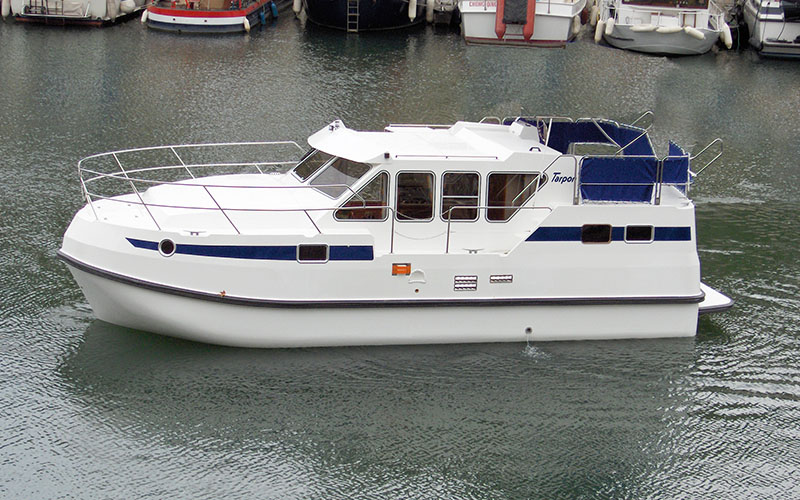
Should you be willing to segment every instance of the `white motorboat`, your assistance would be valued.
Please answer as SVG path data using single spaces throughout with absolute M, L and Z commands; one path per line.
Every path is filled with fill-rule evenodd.
M 459 0 L 459 7 L 462 25 L 462 35 L 468 44 L 489 44 L 527 46 L 562 47 L 576 36 L 581 27 L 580 13 L 586 7 L 586 0 Z
M 645 129 L 602 119 L 510 118 L 503 123 L 459 122 L 451 126 L 391 125 L 380 131 L 355 131 L 337 120 L 308 138 L 311 149 L 297 161 L 301 147 L 292 142 L 174 146 L 126 150 L 92 156 L 78 162 L 85 204 L 72 220 L 59 251 L 99 319 L 119 325 L 207 343 L 260 347 L 491 342 L 672 337 L 695 335 L 699 313 L 726 310 L 733 302 L 701 282 L 694 206 L 688 195 L 692 179 L 691 156 L 670 142 L 667 156 L 657 157 Z
M 749 43 L 763 55 L 777 57 L 800 57 L 800 0 L 743 0 L 740 7 L 744 21 L 747 26 L 750 38 Z
M 608 44 L 618 48 L 647 53 L 669 55 L 698 55 L 708 52 L 718 40 L 722 40 L 725 46 L 730 49 L 732 45 L 732 37 L 730 28 L 725 20 L 725 12 L 712 0 L 674 0 L 665 2 L 656 0 L 598 0 L 596 14 L 592 16 L 592 23 L 596 21 L 595 32 L 595 42 L 605 39 Z

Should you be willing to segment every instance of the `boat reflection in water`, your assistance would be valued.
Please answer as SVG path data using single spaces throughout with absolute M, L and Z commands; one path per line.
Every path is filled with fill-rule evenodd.
M 695 339 L 537 344 L 535 355 L 527 354 L 523 344 L 500 344 L 275 350 L 235 349 L 192 343 L 129 330 L 95 320 L 57 371 L 73 403 L 81 408 L 82 420 L 97 421 L 119 448 L 130 442 L 146 441 L 149 462 L 169 464 L 168 471 L 153 469 L 148 475 L 168 474 L 185 465 L 196 475 L 226 473 L 226 481 L 203 484 L 211 490 L 237 484 L 237 491 L 263 490 L 273 484 L 289 497 L 302 497 L 311 483 L 327 492 L 358 496 L 357 488 L 396 493 L 400 497 L 412 497 L 420 491 L 435 491 L 451 498 L 487 498 L 502 483 L 506 491 L 538 484 L 569 481 L 576 459 L 602 477 L 636 478 L 647 464 L 662 463 L 664 453 L 689 445 L 684 421 L 693 404 L 692 394 L 676 389 L 675 382 L 690 374 L 695 364 Z M 484 460 L 468 462 L 477 455 Z

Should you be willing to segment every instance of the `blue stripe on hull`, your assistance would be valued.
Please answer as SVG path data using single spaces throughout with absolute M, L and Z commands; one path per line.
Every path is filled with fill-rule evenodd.
M 291 245 L 279 246 L 249 246 L 177 244 L 175 252 L 177 254 L 212 257 L 258 260 L 270 260 L 293 261 L 297 260 L 297 246 Z M 365 245 L 331 245 L 329 249 L 329 261 L 369 261 L 374 259 L 373 247 Z M 158 242 L 130 238 L 126 238 L 134 247 L 149 250 L 158 250 Z
M 581 227 L 554 227 L 540 227 L 526 239 L 527 241 L 542 242 L 567 241 L 581 241 Z M 691 227 L 655 227 L 653 236 L 654 241 L 691 241 Z M 612 241 L 624 241 L 625 228 L 621 226 L 612 228 Z

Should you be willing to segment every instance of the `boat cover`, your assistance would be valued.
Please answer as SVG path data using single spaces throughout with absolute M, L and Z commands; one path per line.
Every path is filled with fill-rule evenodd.
M 651 202 L 654 188 L 657 178 L 659 160 L 655 157 L 616 157 L 600 156 L 596 157 L 588 156 L 582 160 L 579 173 L 581 198 L 586 201 Z
M 654 151 L 644 130 L 639 128 L 623 125 L 608 121 L 582 121 L 576 122 L 554 121 L 550 126 L 549 140 L 547 145 L 563 153 L 568 153 L 570 144 L 577 143 L 599 143 L 613 145 L 603 133 L 603 130 L 619 147 L 626 146 L 622 152 L 625 155 L 654 156 Z M 602 132 L 598 127 L 602 127 Z
M 527 20 L 527 8 L 528 0 L 504 0 L 503 21 L 506 24 L 526 24 Z M 533 2 L 537 0 L 529 0 Z
M 684 193 L 689 182 L 689 155 L 680 147 L 671 141 L 669 143 L 668 155 L 663 162 L 662 183 L 669 184 L 673 185 Z

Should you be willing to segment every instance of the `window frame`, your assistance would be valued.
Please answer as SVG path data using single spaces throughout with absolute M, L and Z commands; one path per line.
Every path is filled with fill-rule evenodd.
M 315 177 L 327 164 L 337 157 L 336 156 L 316 148 L 310 148 L 303 156 L 291 170 L 292 175 L 301 183 L 305 183 L 309 181 Z M 310 174 L 304 178 L 301 178 L 296 171 L 296 170 L 304 161 L 318 152 L 324 153 L 330 156 L 330 158 L 324 162 L 316 169 Z
M 625 226 L 623 239 L 625 243 L 636 244 L 646 244 L 654 242 L 655 228 L 653 225 L 641 224 L 632 224 Z M 631 227 L 642 228 L 646 227 L 650 227 L 650 238 L 646 240 L 641 239 L 632 240 L 628 239 L 628 229 Z
M 298 244 L 296 252 L 296 262 L 304 264 L 321 264 L 329 262 L 330 258 L 330 246 L 326 243 L 321 243 L 315 244 Z M 300 259 L 301 251 L 302 247 L 325 247 L 325 259 Z
M 547 176 L 544 172 L 530 171 L 491 171 L 486 176 L 486 187 L 485 191 L 486 195 L 485 203 L 486 207 L 484 217 L 488 223 L 506 223 L 510 221 L 520 212 L 522 207 L 537 193 L 540 187 L 545 185 L 549 180 Z M 489 213 L 493 208 L 500 209 L 504 209 L 501 207 L 493 207 L 489 205 L 489 193 L 490 177 L 494 174 L 508 175 L 531 174 L 537 174 L 537 189 L 534 190 L 530 197 L 518 206 L 514 207 L 515 211 L 506 219 L 502 220 L 495 220 L 489 219 Z M 541 181 L 542 177 L 545 181 Z
M 356 192 L 351 187 L 356 184 L 370 172 L 374 167 L 374 165 L 367 163 L 354 161 L 344 157 L 334 155 L 329 161 L 324 164 L 311 176 L 307 180 L 307 185 L 316 191 L 321 193 L 334 200 L 338 200 L 340 198 L 346 193 L 354 194 Z M 312 183 L 332 166 L 336 160 L 343 160 L 355 164 L 368 166 L 367 170 L 350 185 L 341 184 L 342 186 L 346 186 L 338 196 L 333 196 L 322 189 L 328 186 L 332 187 L 335 185 L 324 184 L 320 186 L 316 186 Z
M 396 173 L 395 178 L 395 190 L 394 203 L 393 207 L 395 220 L 399 222 L 425 223 L 435 221 L 436 207 L 436 174 L 431 170 L 401 170 Z M 430 175 L 432 180 L 431 193 L 431 217 L 427 219 L 403 219 L 399 218 L 400 212 L 398 206 L 400 191 L 400 186 L 399 177 L 404 174 L 423 174 Z
M 440 196 L 439 216 L 442 221 L 451 223 L 466 222 L 475 222 L 480 219 L 480 215 L 481 197 L 482 177 L 480 173 L 476 171 L 471 171 L 453 170 L 443 172 L 441 176 L 441 185 L 439 190 Z M 444 192 L 445 182 L 444 177 L 449 174 L 475 174 L 478 178 L 477 192 L 474 197 L 477 201 L 475 209 L 476 213 L 475 218 L 469 219 L 449 219 L 445 217 L 444 210 L 444 205 L 445 196 Z M 446 196 L 449 198 L 473 198 L 473 196 Z M 459 207 L 459 208 L 468 209 L 473 209 L 469 206 Z
M 333 211 L 333 218 L 338 222 L 384 222 L 389 219 L 392 208 L 389 204 L 391 197 L 391 176 L 388 171 L 382 170 L 378 172 L 361 186 L 358 190 L 354 190 L 354 194 L 350 196 L 347 200 Z M 386 180 L 387 184 L 386 189 L 386 196 L 387 198 L 385 208 L 378 208 L 386 212 L 383 218 L 377 219 L 356 218 L 350 219 L 344 219 L 338 218 L 336 214 L 341 210 L 363 210 L 367 208 L 375 208 L 377 207 L 345 207 L 344 205 L 347 203 L 360 192 L 360 190 L 367 186 L 382 175 L 386 175 Z

